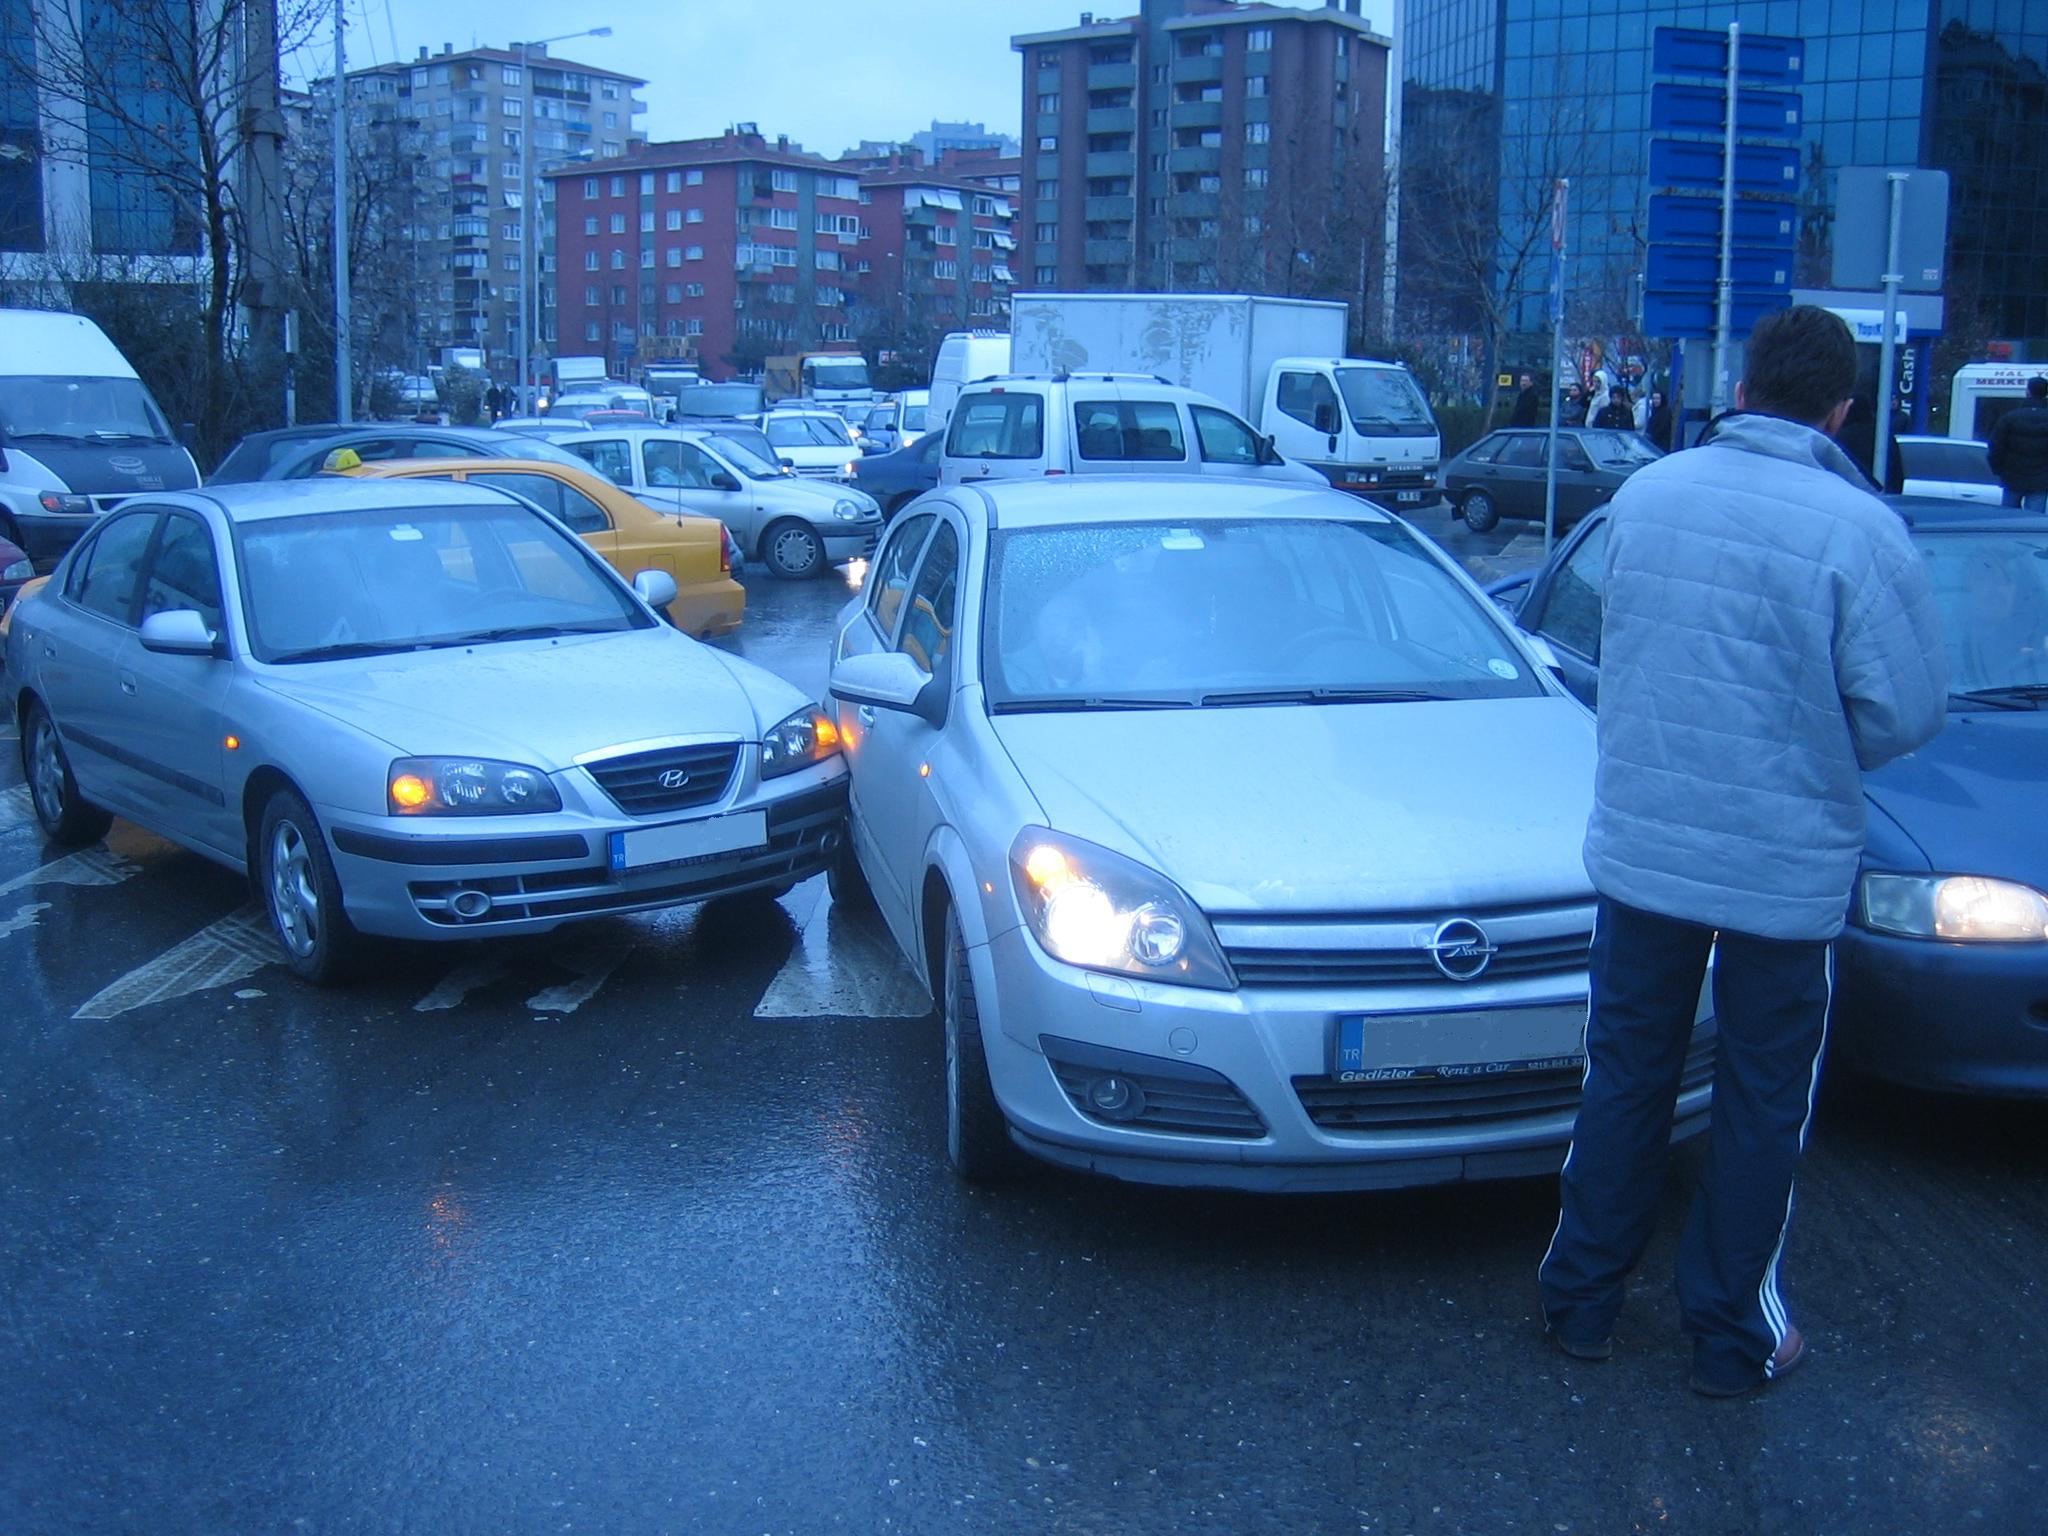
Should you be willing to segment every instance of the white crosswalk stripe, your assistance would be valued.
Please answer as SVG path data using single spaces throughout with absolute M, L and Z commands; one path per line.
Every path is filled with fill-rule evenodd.
M 136 1008 L 232 984 L 283 958 L 263 909 L 250 904 L 210 924 L 171 949 L 99 991 L 73 1014 L 78 1019 L 109 1019 Z
M 614 938 L 565 951 L 552 957 L 556 964 L 577 974 L 574 980 L 544 989 L 527 999 L 527 1007 L 536 1012 L 573 1013 L 598 992 L 635 947 L 631 938 Z

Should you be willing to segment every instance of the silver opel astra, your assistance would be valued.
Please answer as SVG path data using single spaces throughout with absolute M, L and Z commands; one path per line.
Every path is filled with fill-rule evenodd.
M 117 813 L 250 877 L 294 969 L 316 983 L 342 979 L 363 959 L 362 935 L 447 939 L 544 931 L 572 918 L 653 908 L 746 891 L 778 892 L 824 867 L 842 835 L 846 777 L 833 726 L 798 691 L 759 667 L 686 638 L 655 617 L 675 592 L 666 572 L 641 572 L 630 586 L 569 531 L 516 496 L 474 485 L 317 479 L 134 498 L 100 520 L 12 619 L 5 680 L 33 805 L 46 834 L 60 843 L 95 839 Z
M 851 776 L 851 844 L 830 871 L 837 900 L 872 903 L 941 1006 L 948 1154 L 961 1175 L 979 1180 L 1012 1171 L 1020 1154 L 1139 1181 L 1277 1190 L 1355 1189 L 1556 1171 L 1566 1151 L 1581 1086 L 1593 894 L 1580 857 L 1596 754 L 1593 719 L 1552 674 L 1555 658 L 1512 628 L 1449 559 L 1400 521 L 1343 494 L 1278 485 L 1121 478 L 958 486 L 925 496 L 899 514 L 838 630 L 830 688 Z M 1684 1073 L 1675 1134 L 1704 1128 L 1715 1030 L 1703 1003 Z

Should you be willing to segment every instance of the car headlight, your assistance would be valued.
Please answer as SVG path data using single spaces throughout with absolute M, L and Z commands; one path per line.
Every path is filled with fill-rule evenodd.
M 793 772 L 824 761 L 838 754 L 840 745 L 838 729 L 832 720 L 815 707 L 809 705 L 786 718 L 764 734 L 761 744 L 761 776 L 764 780 Z
M 834 503 L 833 514 L 836 519 L 847 521 L 860 521 L 867 515 L 866 510 L 856 501 L 849 499 L 842 499 Z
M 852 478 L 856 471 L 858 461 L 849 461 L 842 466 L 841 473 L 845 478 Z
M 562 808 L 558 792 L 544 771 L 524 765 L 488 759 L 447 757 L 412 757 L 393 761 L 387 777 L 387 801 L 391 814 L 402 816 L 462 814 L 509 814 L 553 811 Z
M 26 581 L 34 574 L 32 561 L 25 558 L 8 564 L 4 568 L 0 568 L 0 580 L 9 581 Z
M 1979 876 L 1864 874 L 1860 886 L 1860 904 L 1865 927 L 1900 936 L 1970 942 L 2036 942 L 2048 940 L 2048 895 L 2023 884 Z
M 1048 955 L 1070 965 L 1157 981 L 1226 990 L 1236 985 L 1202 913 L 1170 880 L 1145 866 L 1099 846 L 1043 828 L 1026 827 L 1011 847 L 1010 865 L 1014 888 L 1031 932 Z
M 91 514 L 93 510 L 89 497 L 55 490 L 45 490 L 38 494 L 38 504 L 47 512 L 65 514 Z

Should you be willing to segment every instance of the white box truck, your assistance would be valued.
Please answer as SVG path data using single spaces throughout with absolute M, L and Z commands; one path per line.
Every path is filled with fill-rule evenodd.
M 1020 293 L 1013 298 L 1011 371 L 1019 373 L 1140 372 L 1210 395 L 1272 438 L 1280 452 L 1323 473 L 1333 484 L 1393 510 L 1412 511 L 1437 502 L 1441 446 L 1438 426 L 1422 390 L 1402 364 L 1345 357 L 1349 313 L 1343 303 L 1248 295 Z

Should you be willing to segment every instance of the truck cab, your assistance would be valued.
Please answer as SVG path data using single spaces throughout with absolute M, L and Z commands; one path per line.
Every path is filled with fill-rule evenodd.
M 1394 510 L 1416 510 L 1437 501 L 1441 446 L 1438 426 L 1425 396 L 1404 366 L 1377 361 L 1307 357 L 1283 357 L 1273 361 L 1257 420 L 1283 454 L 1319 470 L 1334 485 Z

